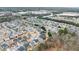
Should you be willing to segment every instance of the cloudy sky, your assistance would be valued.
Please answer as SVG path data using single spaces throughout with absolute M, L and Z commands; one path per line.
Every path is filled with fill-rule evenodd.
M 16 7 L 79 7 L 79 0 L 0 0 L 0 7 L 6 7 L 4 6 L 11 7 L 13 6 L 14 7 L 18 6 Z

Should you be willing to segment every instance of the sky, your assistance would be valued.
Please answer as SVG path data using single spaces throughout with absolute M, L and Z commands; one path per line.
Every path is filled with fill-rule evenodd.
M 0 7 L 79 7 L 79 0 L 0 0 Z

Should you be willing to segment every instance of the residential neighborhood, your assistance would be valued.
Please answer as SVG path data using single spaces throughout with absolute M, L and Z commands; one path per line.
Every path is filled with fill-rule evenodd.
M 62 8 L 58 9 L 60 8 L 57 9 L 52 7 L 50 8 L 41 8 L 35 7 L 37 8 L 33 8 L 29 7 L 31 8 L 25 7 L 27 8 L 17 7 L 13 8 L 9 7 L 11 8 L 0 8 L 0 10 L 4 10 L 2 11 L 0 11 L 0 51 L 78 51 L 79 49 L 79 11 L 77 11 L 77 12 L 70 8 L 70 9 L 66 8 L 64 9 Z

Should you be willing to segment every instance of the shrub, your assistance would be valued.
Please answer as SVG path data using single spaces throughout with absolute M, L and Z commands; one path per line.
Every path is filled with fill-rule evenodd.
M 37 18 L 41 19 L 43 17 L 41 16 L 37 16 Z
M 75 36 L 77 34 L 74 32 L 69 34 L 73 35 L 71 36 Z
M 52 35 L 50 31 L 48 33 L 49 38 L 50 37 L 52 37 Z
M 43 25 L 41 28 L 45 31 L 46 31 L 46 29 Z
M 40 26 L 38 24 L 34 24 L 36 26 Z
M 39 46 L 38 50 L 41 51 L 42 51 L 48 47 L 44 44 L 42 42 Z
M 67 28 L 63 28 L 65 29 L 59 29 L 59 31 L 58 31 L 60 35 L 63 34 L 67 34 L 68 32 Z

